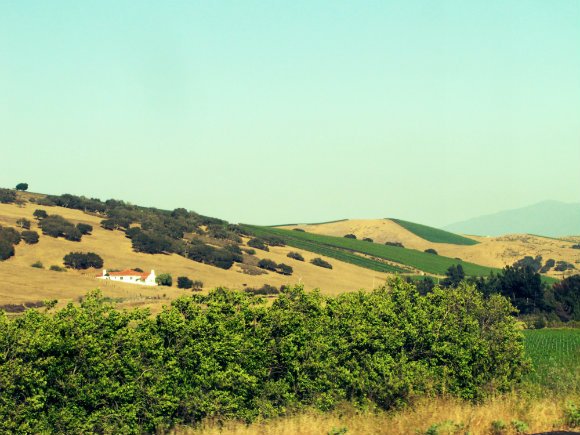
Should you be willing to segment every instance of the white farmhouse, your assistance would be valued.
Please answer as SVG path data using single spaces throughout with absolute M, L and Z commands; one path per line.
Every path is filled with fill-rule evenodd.
M 109 272 L 108 273 L 106 269 L 102 271 L 102 275 L 97 276 L 97 278 L 133 284 L 145 285 L 150 286 L 157 286 L 156 277 L 154 270 L 149 273 L 145 272 L 141 272 L 129 269 L 121 271 L 115 272 Z

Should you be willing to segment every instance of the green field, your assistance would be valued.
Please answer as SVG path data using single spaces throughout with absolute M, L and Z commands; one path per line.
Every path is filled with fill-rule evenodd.
M 435 243 L 443 243 L 459 245 L 474 245 L 479 243 L 478 241 L 439 229 L 403 220 L 390 218 L 390 220 L 396 223 L 416 235 L 428 241 Z
M 488 276 L 492 271 L 499 272 L 499 270 L 442 256 L 427 253 L 415 250 L 352 239 L 301 232 L 276 228 L 247 225 L 241 225 L 256 236 L 276 236 L 282 238 L 287 245 L 317 253 L 372 269 L 379 270 L 375 268 L 377 262 L 382 267 L 388 266 L 380 262 L 362 258 L 353 253 L 357 252 L 412 267 L 431 274 L 443 275 L 450 266 L 459 263 L 463 266 L 465 273 L 470 276 Z M 338 255 L 344 256 L 350 254 L 348 258 L 353 261 L 348 260 L 344 257 L 339 259 Z
M 557 389 L 568 388 L 580 389 L 580 329 L 541 329 L 537 330 L 524 330 L 526 350 L 532 361 L 534 370 L 529 376 L 529 380 L 545 387 Z

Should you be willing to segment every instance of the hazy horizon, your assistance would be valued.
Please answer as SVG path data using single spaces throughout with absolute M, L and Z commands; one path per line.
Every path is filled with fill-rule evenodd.
M 580 3 L 572 0 L 555 3 L 510 1 L 499 2 L 421 1 L 378 3 L 281 2 L 139 4 L 123 1 L 88 4 L 63 1 L 0 4 L 0 124 L 1 188 L 28 181 L 31 191 L 123 199 L 137 204 L 165 208 L 183 207 L 234 222 L 274 224 L 356 218 L 394 217 L 438 226 L 548 200 L 580 203 L 580 47 Z

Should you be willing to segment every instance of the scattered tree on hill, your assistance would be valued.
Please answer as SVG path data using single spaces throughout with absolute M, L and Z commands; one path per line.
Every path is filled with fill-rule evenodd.
M 0 261 L 3 261 L 13 256 L 14 256 L 15 252 L 13 244 L 12 244 L 6 240 L 0 238 Z
M 12 245 L 17 245 L 19 244 L 21 240 L 21 236 L 19 232 L 13 228 L 9 227 L 1 227 L 0 225 L 0 240 L 4 240 Z
M 347 234 L 342 237 L 352 239 L 357 239 L 356 235 L 352 234 Z
M 91 233 L 93 231 L 93 227 L 91 225 L 83 223 L 78 223 L 76 226 L 76 227 L 82 235 L 86 235 Z
M 177 278 L 177 287 L 181 289 L 191 289 L 193 286 L 193 281 L 187 277 L 183 276 L 181 276 Z
M 0 188 L 0 203 L 6 203 L 4 204 L 10 203 L 14 203 L 16 200 L 16 192 L 12 190 L 3 188 Z
M 325 268 L 332 269 L 333 267 L 330 263 L 326 261 L 321 258 L 318 257 L 311 260 L 310 263 L 317 266 Z
M 281 274 L 284 275 L 292 275 L 293 271 L 293 268 L 290 266 L 283 263 L 281 263 L 277 265 L 276 271 Z
M 296 252 L 289 252 L 287 255 L 287 257 L 300 261 L 304 261 L 304 258 L 300 253 Z
M 363 241 L 368 242 L 372 242 L 370 243 L 374 242 L 372 238 L 366 237 L 361 240 Z
M 75 269 L 102 268 L 103 264 L 103 260 L 98 254 L 91 252 L 86 253 L 78 252 L 71 252 L 63 258 L 65 266 Z
M 279 294 L 280 290 L 277 288 L 273 286 L 268 284 L 264 284 L 261 288 L 257 288 L 248 287 L 244 289 L 244 292 L 249 293 L 255 295 L 272 295 Z
M 580 242 L 579 244 L 575 244 L 570 247 L 573 249 L 580 249 Z
M 248 241 L 247 245 L 254 248 L 266 251 L 270 251 L 264 240 L 260 238 L 253 238 Z
M 26 229 L 30 229 L 31 223 L 31 221 L 25 218 L 19 218 L 16 222 L 17 225 L 21 228 Z
M 193 243 L 188 246 L 187 251 L 187 255 L 189 259 L 206 264 L 209 264 L 226 270 L 231 268 L 235 260 L 241 260 L 241 255 L 233 253 L 224 249 L 220 249 L 201 243 Z
M 541 271 L 540 270 L 542 266 L 542 256 L 537 255 L 535 258 L 531 256 L 526 256 L 523 258 L 517 261 L 512 265 L 515 267 L 529 267 L 535 272 Z
M 29 187 L 27 183 L 18 183 L 15 188 L 20 191 L 24 191 L 28 190 L 28 186 Z
M 389 241 L 385 242 L 385 245 L 399 247 L 404 248 L 404 245 L 400 242 L 396 242 Z
M 41 261 L 37 261 L 33 263 L 32 262 L 31 267 L 36 268 L 43 269 L 44 267 L 42 262 Z
M 33 214 L 34 217 L 39 220 L 46 218 L 48 215 L 46 211 L 42 209 L 36 209 Z
M 429 248 L 424 251 L 424 252 L 436 255 L 438 255 L 438 253 L 435 249 L 431 248 Z
M 554 267 L 555 265 L 556 264 L 554 259 L 548 259 L 542 267 L 539 272 L 542 273 L 547 273 L 550 269 Z
M 262 269 L 273 271 L 276 271 L 277 267 L 277 263 L 269 259 L 263 259 L 258 262 L 258 267 Z
M 563 272 L 561 271 L 571 270 L 575 268 L 576 267 L 572 264 L 568 262 L 564 261 L 558 261 L 554 269 L 556 271 Z
M 203 282 L 199 280 L 194 280 L 192 283 L 192 291 L 201 291 L 203 288 Z
M 171 252 L 172 244 L 170 239 L 162 235 L 143 231 L 139 231 L 131 238 L 133 249 L 137 252 L 152 254 L 157 254 Z
M 61 237 L 71 241 L 80 241 L 82 237 L 82 233 L 70 222 L 61 216 L 57 215 L 50 215 L 39 221 L 39 226 L 42 230 L 43 234 L 56 238 Z
M 39 239 L 39 234 L 35 231 L 23 231 L 21 234 L 22 241 L 23 239 L 26 244 L 34 244 L 38 243 Z
M 161 274 L 156 277 L 156 281 L 159 286 L 166 286 L 171 287 L 172 285 L 172 278 L 171 274 L 167 273 L 162 273 L 164 274 Z

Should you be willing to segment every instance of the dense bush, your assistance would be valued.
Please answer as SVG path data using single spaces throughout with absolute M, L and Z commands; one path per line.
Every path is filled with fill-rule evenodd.
M 374 242 L 372 238 L 366 237 L 361 240 L 363 241 L 368 242 L 372 242 L 370 243 Z
M 570 247 L 573 249 L 580 249 L 580 242 L 579 244 L 575 244 Z
M 203 288 L 203 282 L 199 280 L 194 280 L 192 283 L 192 290 L 195 291 L 201 291 Z
M 4 227 L 0 226 L 0 240 L 3 240 L 12 245 L 17 245 L 20 243 L 21 239 L 21 235 L 18 231 L 13 228 L 9 227 Z
M 357 239 L 356 235 L 352 234 L 346 234 L 345 236 L 344 234 L 344 238 L 355 239 Z
M 61 266 L 57 265 L 51 265 L 49 268 L 49 270 L 59 272 L 66 272 L 67 270 L 67 269 Z
M 556 264 L 554 259 L 548 259 L 538 272 L 543 273 L 545 273 L 555 266 L 555 264 Z
M 208 295 L 181 296 L 152 319 L 147 310 L 115 310 L 97 293 L 90 293 L 79 305 L 70 304 L 55 313 L 30 310 L 14 320 L 0 314 L 0 433 L 162 433 L 179 424 L 192 424 L 206 418 L 252 420 L 261 417 L 271 417 L 308 405 L 326 411 L 345 401 L 364 408 L 388 409 L 408 402 L 412 396 L 442 394 L 476 400 L 511 388 L 527 368 L 521 332 L 517 332 L 510 304 L 499 295 L 487 299 L 470 287 L 446 290 L 436 289 L 423 298 L 413 287 L 398 280 L 376 291 L 347 293 L 337 297 L 324 297 L 317 292 L 307 293 L 299 287 L 285 289 L 269 306 L 250 294 L 217 289 Z
M 249 293 L 255 295 L 272 295 L 279 294 L 280 290 L 277 288 L 273 286 L 268 284 L 264 284 L 261 288 L 255 288 L 249 287 L 244 289 L 244 292 Z
M 21 233 L 21 237 L 24 242 L 28 244 L 34 244 L 38 243 L 39 239 L 39 234 L 35 231 L 24 231 Z
M 400 242 L 396 242 L 389 241 L 385 242 L 385 245 L 394 246 L 404 248 L 404 245 Z
M 574 269 L 575 267 L 574 265 L 568 262 L 564 261 L 558 261 L 555 266 L 554 269 L 556 271 L 564 271 Z
M 266 251 L 270 251 L 264 240 L 259 238 L 251 238 L 247 243 L 248 246 L 258 249 Z
M 296 252 L 289 252 L 287 255 L 288 258 L 291 258 L 300 261 L 304 261 L 304 258 L 300 253 Z
M 145 231 L 138 231 L 131 239 L 133 249 L 137 252 L 141 252 L 150 254 L 167 253 L 172 251 L 172 240 L 165 236 Z
M 318 257 L 313 259 L 309 262 L 312 264 L 321 267 L 331 269 L 333 268 L 331 264 L 321 258 Z
M 542 256 L 537 255 L 535 258 L 531 256 L 526 256 L 523 258 L 517 261 L 512 265 L 515 267 L 529 267 L 535 272 L 539 272 L 542 267 Z
M 44 267 L 42 262 L 41 261 L 37 261 L 33 263 L 32 262 L 31 267 L 36 268 L 43 269 Z
M 438 253 L 435 249 L 431 248 L 429 248 L 424 251 L 424 252 L 436 255 L 438 255 Z
M 201 243 L 196 243 L 189 245 L 187 255 L 190 259 L 198 262 L 215 266 L 224 269 L 230 269 L 235 261 L 241 261 L 242 259 L 241 255 L 233 253 L 225 249 L 221 249 Z
M 102 268 L 103 264 L 103 260 L 98 254 L 91 252 L 86 253 L 78 252 L 72 252 L 67 254 L 63 259 L 65 266 L 75 269 Z
M 170 287 L 172 286 L 173 280 L 171 274 L 167 273 L 159 274 L 156 278 L 156 283 L 161 286 L 166 286 Z
M 16 200 L 16 192 L 12 190 L 3 188 L 0 188 L 0 203 L 14 203 Z
M 193 281 L 187 277 L 183 276 L 181 276 L 177 278 L 177 287 L 181 289 L 191 289 L 193 286 Z

